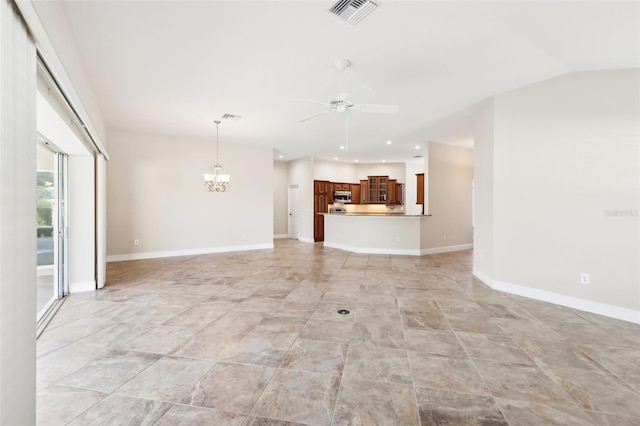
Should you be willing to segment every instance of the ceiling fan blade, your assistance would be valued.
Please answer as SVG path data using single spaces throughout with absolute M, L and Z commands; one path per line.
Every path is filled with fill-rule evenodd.
M 311 100 L 299 99 L 293 98 L 292 101 L 297 102 L 309 103 L 322 105 L 325 106 L 329 106 L 331 105 L 325 102 L 315 101 Z
M 362 112 L 374 113 L 393 114 L 398 112 L 399 108 L 397 105 L 368 104 L 358 104 L 350 108 L 350 109 Z
M 297 121 L 299 122 L 303 122 L 321 115 L 331 112 L 333 110 L 326 110 L 306 117 L 300 120 Z

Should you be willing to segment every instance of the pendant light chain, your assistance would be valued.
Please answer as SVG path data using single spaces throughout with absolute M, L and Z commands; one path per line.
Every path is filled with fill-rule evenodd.
M 220 122 L 219 120 L 215 120 L 214 122 L 216 125 L 216 166 L 219 165 L 219 126 Z

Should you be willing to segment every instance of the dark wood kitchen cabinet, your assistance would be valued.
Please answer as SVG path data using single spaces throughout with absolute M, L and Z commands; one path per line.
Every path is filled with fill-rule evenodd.
M 368 176 L 368 193 L 367 197 L 368 199 L 368 203 L 377 204 L 386 204 L 388 200 L 388 176 Z
M 316 181 L 314 183 L 314 241 L 324 241 L 324 217 L 321 213 L 327 213 L 329 204 L 333 203 L 333 191 L 331 182 L 327 181 Z
M 387 184 L 387 204 L 399 204 L 396 200 L 396 189 L 398 184 L 396 179 L 388 179 Z
M 360 204 L 361 200 L 361 185 L 359 184 L 350 184 L 351 198 L 351 203 L 354 204 Z
M 368 194 L 368 185 L 369 181 L 367 180 L 360 180 L 360 189 L 361 193 L 360 198 L 360 203 L 365 204 L 369 203 Z
M 396 186 L 395 200 L 395 204 L 402 205 L 404 205 L 404 189 L 405 185 L 399 182 Z
M 424 204 L 424 173 L 418 173 L 420 174 L 416 174 L 417 180 L 417 198 L 416 204 Z

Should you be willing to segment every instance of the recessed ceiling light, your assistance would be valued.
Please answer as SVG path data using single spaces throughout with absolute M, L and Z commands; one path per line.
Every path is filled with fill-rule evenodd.
M 383 163 L 387 161 L 385 160 L 384 158 L 382 161 Z
M 418 144 L 417 146 L 416 144 L 415 149 L 417 149 L 417 150 L 421 148 Z
M 335 157 L 332 159 L 337 160 L 338 160 L 338 157 Z
M 386 143 L 388 145 L 392 144 L 392 141 L 391 140 L 387 140 Z
M 344 150 L 345 148 L 345 146 L 340 146 L 339 148 L 340 150 Z
M 281 159 L 284 158 L 283 155 L 279 155 L 278 159 L 279 158 Z
M 358 162 L 360 160 L 356 159 L 355 158 L 354 162 Z

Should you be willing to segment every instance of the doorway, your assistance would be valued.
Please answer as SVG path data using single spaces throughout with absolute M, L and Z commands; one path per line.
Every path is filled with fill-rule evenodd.
M 299 230 L 299 216 L 298 212 L 299 200 L 299 187 L 296 183 L 288 186 L 287 202 L 288 206 L 288 237 L 292 239 L 298 239 Z
M 36 227 L 37 245 L 37 323 L 41 322 L 52 308 L 66 293 L 68 286 L 67 260 L 68 256 L 68 251 L 66 239 L 67 204 L 66 200 L 67 188 L 66 172 L 67 168 L 67 155 L 57 151 L 53 145 L 43 140 L 38 142 L 37 151 Z

